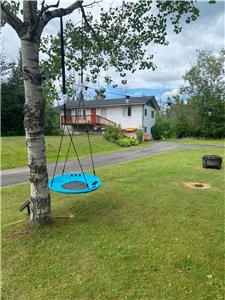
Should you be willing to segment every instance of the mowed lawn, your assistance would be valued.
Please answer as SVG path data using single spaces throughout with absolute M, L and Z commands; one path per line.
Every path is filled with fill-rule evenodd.
M 27 166 L 27 151 L 25 141 L 25 137 L 22 136 L 18 137 L 1 137 L 1 148 L 2 153 L 1 164 L 1 169 L 7 169 L 25 166 Z M 90 135 L 92 150 L 94 155 L 119 150 L 124 150 L 128 148 L 122 148 L 115 144 L 111 143 L 107 141 L 100 135 Z M 45 140 L 46 142 L 46 147 L 47 159 L 48 163 L 55 162 L 56 160 L 60 142 L 60 136 L 46 136 Z M 74 136 L 73 140 L 79 155 L 80 156 L 86 156 L 90 155 L 88 140 L 86 134 L 82 135 Z M 64 137 L 59 159 L 63 161 L 66 157 L 70 140 L 68 136 Z M 68 159 L 71 159 L 76 157 L 72 147 L 71 148 Z M 137 146 L 132 146 L 131 148 L 147 146 L 150 144 L 148 143 L 144 143 Z
M 175 142 L 179 144 L 199 145 L 210 145 L 225 146 L 225 139 L 204 139 L 187 138 L 183 138 L 179 139 L 169 139 L 166 141 L 171 141 Z
M 85 300 L 104 299 L 163 300 L 224 299 L 224 170 L 205 169 L 201 168 L 201 156 L 207 154 L 224 155 L 222 150 L 191 150 L 172 152 L 109 167 L 99 168 L 97 173 L 102 180 L 102 186 L 98 191 L 84 195 L 65 195 L 51 192 L 53 216 L 73 216 L 69 219 L 55 219 L 51 225 L 32 229 L 26 223 L 25 213 L 20 213 L 17 208 L 28 198 L 29 188 L 28 184 L 2 188 L 2 299 L 74 299 Z M 193 181 L 210 184 L 211 188 L 207 190 L 190 189 L 184 188 L 183 183 Z M 20 223 L 10 224 L 22 220 Z
M 20 136 L 18 137 L 1 137 L 1 169 L 7 169 L 20 167 L 27 166 L 27 151 L 25 143 L 25 137 Z M 121 151 L 129 149 L 134 149 L 138 147 L 142 147 L 149 146 L 149 142 L 143 143 L 137 146 L 127 147 L 123 148 L 115 144 L 111 143 L 107 141 L 100 135 L 91 135 L 90 137 L 92 148 L 93 154 L 96 155 L 114 151 Z M 45 136 L 46 144 L 47 162 L 49 163 L 54 163 L 56 160 L 60 142 L 60 136 Z M 74 136 L 74 142 L 77 150 L 80 157 L 89 156 L 90 154 L 89 146 L 86 134 L 85 135 Z M 206 140 L 190 139 L 169 139 L 168 141 L 176 142 L 182 144 L 191 144 L 214 145 L 225 146 L 225 140 Z M 67 153 L 70 140 L 68 136 L 64 138 L 60 155 L 59 160 L 64 161 Z M 68 159 L 76 158 L 73 149 L 71 148 Z

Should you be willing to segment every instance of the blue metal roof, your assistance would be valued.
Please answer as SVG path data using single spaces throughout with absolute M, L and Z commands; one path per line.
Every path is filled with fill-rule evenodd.
M 84 104 L 86 108 L 109 107 L 118 106 L 127 106 L 138 105 L 142 105 L 146 104 L 151 106 L 155 109 L 158 110 L 160 109 L 156 100 L 154 96 L 143 96 L 141 97 L 131 97 L 128 99 L 124 98 L 112 99 L 94 100 L 84 101 Z M 66 103 L 67 108 L 78 108 L 79 105 L 79 101 L 70 101 Z

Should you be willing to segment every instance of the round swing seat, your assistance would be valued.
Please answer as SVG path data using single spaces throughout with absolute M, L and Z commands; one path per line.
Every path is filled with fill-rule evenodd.
M 101 186 L 101 180 L 96 176 L 91 174 L 85 173 L 81 173 L 77 172 L 75 173 L 71 173 L 62 175 L 52 178 L 48 180 L 48 187 L 52 190 L 60 193 L 73 194 L 78 194 L 91 192 L 97 189 Z

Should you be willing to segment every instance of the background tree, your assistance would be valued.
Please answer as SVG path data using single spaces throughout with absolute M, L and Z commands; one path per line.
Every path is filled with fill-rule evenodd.
M 156 115 L 155 125 L 154 125 L 151 130 L 153 138 L 153 139 L 158 140 L 162 139 L 163 138 L 168 138 L 172 137 L 172 133 L 171 124 L 169 119 L 167 115 L 166 114 L 162 114 L 158 113 Z
M 100 20 L 95 20 L 92 16 L 85 13 L 86 6 L 82 0 L 74 2 L 66 8 L 59 8 L 60 1 L 50 6 L 43 0 L 38 8 L 38 2 L 23 0 L 21 10 L 22 20 L 16 14 L 19 10 L 20 1 L 1 1 L 1 15 L 3 23 L 7 22 L 17 33 L 21 41 L 22 57 L 22 67 L 25 91 L 24 123 L 28 153 L 29 175 L 31 190 L 31 206 L 30 223 L 36 224 L 50 223 L 51 217 L 50 197 L 48 189 L 48 177 L 45 152 L 44 127 L 44 116 L 45 102 L 43 97 L 42 78 L 39 61 L 40 41 L 43 30 L 50 20 L 67 15 L 76 10 L 80 9 L 84 19 L 85 42 L 89 45 L 89 52 L 84 50 L 84 58 L 85 66 L 89 65 L 93 80 L 101 67 L 114 66 L 123 77 L 125 69 L 135 73 L 136 68 L 145 69 L 154 69 L 153 58 L 147 51 L 146 47 L 151 42 L 163 45 L 169 44 L 166 39 L 168 22 L 172 23 L 173 28 L 176 33 L 180 33 L 183 19 L 188 23 L 197 19 L 199 11 L 195 5 L 195 1 L 158 1 L 145 0 L 134 2 L 124 2 L 123 7 L 111 8 L 107 11 L 101 10 Z M 80 26 L 76 27 L 70 22 L 65 33 L 71 33 L 74 37 L 67 40 L 70 58 L 67 62 L 68 68 L 73 68 L 76 72 L 78 69 L 74 57 L 73 49 L 82 34 Z M 49 54 L 49 70 L 53 62 L 56 67 L 55 60 L 59 63 L 59 58 Z M 59 67 L 51 74 L 53 81 L 60 74 Z M 101 48 L 102 56 L 96 55 Z
M 51 104 L 46 110 L 45 113 L 45 124 L 44 129 L 45 135 L 51 135 L 49 136 L 55 135 L 59 135 L 60 133 L 60 125 L 59 123 L 60 109 L 52 106 Z
M 208 51 L 199 51 L 196 64 L 191 69 L 187 71 L 184 77 L 186 84 L 181 90 L 182 93 L 186 93 L 188 96 L 188 103 L 191 112 L 195 111 L 195 119 L 194 121 L 196 130 L 193 134 L 211 138 L 220 138 L 225 136 L 225 87 L 224 89 L 225 81 L 225 51 L 223 48 L 219 55 L 215 55 Z
M 169 119 L 170 127 L 170 134 L 176 137 L 176 138 L 180 138 L 190 136 L 190 125 L 189 112 L 189 108 L 187 104 L 179 97 L 181 96 L 175 96 L 173 101 L 167 114 L 167 118 Z
M 106 89 L 104 88 L 100 88 L 102 89 L 97 89 L 95 90 L 96 96 L 95 95 L 96 100 L 102 100 L 106 98 L 105 91 L 106 93 Z
M 23 116 L 23 108 L 25 100 L 24 88 L 22 76 L 22 71 L 21 58 L 18 64 L 13 63 L 9 63 L 2 57 L 1 66 L 2 64 L 1 72 L 1 76 L 3 81 L 1 85 L 1 135 L 24 135 Z

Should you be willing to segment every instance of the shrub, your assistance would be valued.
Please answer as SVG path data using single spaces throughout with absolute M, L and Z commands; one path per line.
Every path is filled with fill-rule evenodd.
M 172 131 L 170 122 L 166 117 L 162 116 L 157 116 L 155 125 L 153 126 L 151 130 L 152 136 L 154 140 L 159 140 L 162 138 L 170 138 L 172 135 Z
M 124 147 L 128 147 L 132 145 L 129 137 L 123 137 L 119 139 L 117 143 L 119 146 Z
M 120 127 L 112 126 L 107 126 L 103 135 L 106 140 L 110 142 L 114 143 L 122 147 L 127 147 L 135 145 L 138 145 L 138 140 L 134 138 L 132 138 L 122 135 L 121 129 Z
M 114 143 L 118 143 L 117 142 L 121 137 L 122 136 L 121 129 L 120 127 L 112 126 L 107 126 L 103 135 L 106 140 Z
M 132 146 L 133 144 L 135 146 L 139 144 L 138 140 L 134 138 L 130 138 L 130 142 Z
M 159 126 L 155 125 L 151 128 L 151 130 L 152 136 L 154 140 L 159 140 L 161 139 L 163 135 L 163 131 Z
M 119 146 L 124 147 L 129 147 L 134 145 L 138 145 L 138 141 L 134 138 L 131 138 L 124 136 L 118 140 L 117 143 Z
M 139 129 L 136 131 L 136 135 L 138 143 L 141 144 L 143 141 L 143 131 Z

